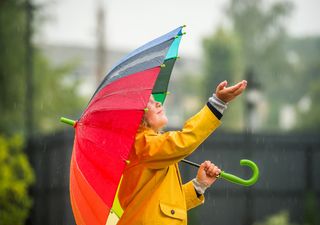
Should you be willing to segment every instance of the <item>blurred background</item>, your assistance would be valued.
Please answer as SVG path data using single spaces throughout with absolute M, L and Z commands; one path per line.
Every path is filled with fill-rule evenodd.
M 220 180 L 206 194 L 206 204 L 189 212 L 189 224 L 290 225 L 320 225 L 320 75 L 320 0 L 299 1 L 253 0 L 205 0 L 199 1 L 165 0 L 159 1 L 137 0 L 133 1 L 113 0 L 78 1 L 72 0 L 1 0 L 0 8 L 0 225 L 39 224 L 74 224 L 69 201 L 69 164 L 73 142 L 73 129 L 59 122 L 60 116 L 76 119 L 81 115 L 95 89 L 111 67 L 126 54 L 143 44 L 181 25 L 187 25 L 180 47 L 180 58 L 175 65 L 169 88 L 170 92 L 165 104 L 169 120 L 169 129 L 179 129 L 185 120 L 199 110 L 215 90 L 216 85 L 226 79 L 230 85 L 243 79 L 249 80 L 245 94 L 230 104 L 222 119 L 223 124 L 189 159 L 199 163 L 208 158 L 225 171 L 244 177 L 250 177 L 250 171 L 239 166 L 239 159 L 250 158 L 260 166 L 260 179 L 254 187 L 244 188 Z M 194 178 L 197 170 L 181 163 L 180 168 L 185 181 Z

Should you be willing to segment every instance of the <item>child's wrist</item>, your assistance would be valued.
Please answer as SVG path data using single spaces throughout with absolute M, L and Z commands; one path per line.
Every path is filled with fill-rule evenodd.
M 227 108 L 227 103 L 218 98 L 216 94 L 213 94 L 212 97 L 209 98 L 209 103 L 214 107 L 222 114 L 223 114 L 224 110 L 228 109 Z
M 198 182 L 200 181 L 196 178 L 195 178 L 192 180 L 193 184 L 193 185 L 197 193 L 202 194 L 204 194 L 206 189 L 211 186 L 202 182 Z

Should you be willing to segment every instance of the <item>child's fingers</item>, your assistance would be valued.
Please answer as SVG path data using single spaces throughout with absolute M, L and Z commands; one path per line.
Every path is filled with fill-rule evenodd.
M 234 95 L 237 96 L 239 95 L 245 90 L 246 86 L 247 85 L 242 85 L 241 87 L 233 92 Z
M 227 81 L 224 81 L 222 82 L 217 86 L 217 90 L 223 90 L 227 85 Z
M 238 83 L 233 86 L 226 88 L 229 90 L 227 91 L 233 93 L 235 92 L 242 89 L 243 88 L 245 88 L 247 84 L 247 81 L 244 80 Z
M 210 161 L 206 161 L 201 164 L 199 169 L 201 169 L 205 171 L 207 171 L 211 163 Z
M 229 92 L 234 92 L 239 89 L 242 85 L 242 83 L 240 82 L 235 85 L 228 87 L 227 90 Z
M 210 167 L 211 163 L 211 161 L 207 161 L 203 162 L 203 169 L 206 171 L 208 171 Z
M 206 174 L 211 177 L 217 177 L 221 172 L 221 170 L 216 166 L 212 163 L 210 163 L 210 164 L 207 168 L 206 170 Z
M 216 177 L 220 175 L 221 171 L 216 165 L 212 171 L 211 170 L 211 175 L 212 177 Z

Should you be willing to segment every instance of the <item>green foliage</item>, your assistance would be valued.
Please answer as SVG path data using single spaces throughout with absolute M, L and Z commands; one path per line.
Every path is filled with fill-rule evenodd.
M 263 130 L 272 130 L 274 131 L 279 129 L 279 113 L 284 105 L 288 105 L 297 106 L 297 128 L 307 130 L 320 130 L 320 118 L 319 91 L 320 82 L 319 78 L 320 52 L 320 38 L 303 38 L 297 39 L 288 37 L 286 30 L 286 24 L 293 9 L 292 3 L 283 1 L 268 3 L 267 1 L 245 0 L 241 1 L 231 0 L 227 10 L 227 14 L 232 24 L 233 30 L 239 38 L 245 70 L 252 69 L 256 79 L 260 82 L 262 91 L 268 103 L 268 113 L 263 125 Z M 310 110 L 304 111 L 299 109 L 298 102 L 303 98 L 311 98 L 311 106 Z
M 280 211 L 280 212 L 265 219 L 265 221 L 261 222 L 254 223 L 254 225 L 295 225 L 291 223 L 290 222 L 289 213 L 286 211 Z
M 26 112 L 26 56 L 26 23 L 25 2 L 17 0 L 5 0 L 0 3 L 0 100 L 0 132 L 8 135 L 25 130 Z M 59 123 L 59 117 L 62 115 L 69 116 L 75 119 L 85 106 L 85 101 L 78 96 L 77 89 L 78 82 L 67 82 L 74 67 L 74 63 L 67 63 L 61 66 L 53 67 L 43 55 L 38 51 L 34 49 L 33 60 L 33 77 L 32 81 L 33 101 L 33 120 L 34 134 L 41 132 L 51 132 L 58 128 L 62 127 Z M 34 11 L 35 14 L 39 11 Z
M 296 85 L 295 89 L 292 93 L 292 95 L 295 95 L 296 102 L 298 102 L 304 97 L 310 100 L 310 108 L 302 109 L 297 103 L 298 118 L 304 118 L 302 119 L 298 119 L 297 129 L 303 130 L 316 131 L 320 131 L 320 104 L 319 100 L 320 94 L 320 80 L 319 76 L 320 72 L 320 37 L 316 38 L 307 38 L 295 39 L 291 40 L 287 47 L 288 51 L 291 51 L 294 57 L 293 61 L 295 68 L 296 72 L 298 75 L 295 81 L 298 85 Z
M 311 107 L 308 111 L 303 111 L 299 110 L 299 117 L 304 118 L 300 120 L 299 121 L 297 127 L 299 129 L 314 131 L 319 131 L 320 129 L 320 105 L 319 101 L 320 95 L 320 79 L 318 78 L 308 85 L 309 86 L 309 90 L 307 92 L 307 97 L 308 95 L 311 101 Z
M 204 66 L 205 74 L 203 83 L 202 87 L 206 87 L 204 89 L 206 98 L 212 95 L 215 91 L 216 86 L 222 81 L 227 80 L 230 85 L 241 80 L 243 72 L 243 63 L 241 59 L 242 54 L 240 44 L 237 36 L 229 32 L 224 31 L 222 28 L 219 28 L 213 36 L 205 39 L 203 44 L 205 57 L 204 62 Z M 242 109 L 243 102 L 242 98 L 234 102 L 232 108 L 225 113 L 224 118 L 224 124 L 223 129 L 241 129 L 242 127 L 243 107 Z
M 268 3 L 267 1 L 247 0 L 241 1 L 231 0 L 227 10 L 227 14 L 232 24 L 233 29 L 239 38 L 240 44 L 243 51 L 242 58 L 244 62 L 244 67 L 253 71 L 256 80 L 261 83 L 261 88 L 268 103 L 268 108 L 269 114 L 263 125 L 264 129 L 270 129 L 275 130 L 279 128 L 279 113 L 283 104 L 288 104 L 298 100 L 291 95 L 291 93 L 297 85 L 295 81 L 298 75 L 288 60 L 285 44 L 288 40 L 286 29 L 286 20 L 290 15 L 293 9 L 292 3 L 283 1 Z
M 317 212 L 318 212 L 316 204 L 316 195 L 312 192 L 307 192 L 306 195 L 304 211 L 304 225 L 314 225 L 318 224 L 319 220 L 319 218 Z M 283 210 L 281 211 L 268 217 L 263 221 L 254 223 L 254 225 L 294 225 L 294 223 L 291 223 L 290 220 L 289 212 L 287 210 Z
M 241 53 L 239 44 L 238 40 L 236 36 L 229 33 L 220 28 L 215 34 L 211 37 L 206 38 L 203 43 L 204 49 L 205 58 L 204 59 L 205 79 L 204 81 L 206 89 L 206 96 L 211 95 L 214 90 L 213 90 L 221 81 L 228 80 L 229 82 L 233 82 L 238 79 L 242 75 Z
M 261 69 L 261 66 L 267 64 L 271 59 L 272 64 L 276 63 L 277 59 L 281 59 L 283 53 L 281 47 L 286 36 L 285 20 L 291 12 L 293 8 L 292 4 L 289 2 L 276 2 L 270 5 L 267 5 L 267 1 L 247 0 L 239 1 L 235 0 L 231 0 L 227 10 L 227 14 L 232 22 L 234 31 L 239 37 L 241 44 L 246 67 L 257 69 Z M 277 56 L 276 59 L 269 57 L 270 56 Z M 278 63 L 280 66 L 284 59 L 283 59 Z
M 0 132 L 9 133 L 13 133 L 17 127 L 21 128 L 22 125 L 21 114 L 24 110 L 24 97 L 25 88 L 24 84 L 25 80 L 24 76 L 25 54 L 25 49 L 24 47 L 25 43 L 24 39 L 25 33 L 25 13 L 23 8 L 22 1 L 16 0 L 5 0 L 0 2 L 0 83 Z
M 319 224 L 320 220 L 319 213 L 318 215 L 319 210 L 317 204 L 317 196 L 315 192 L 311 191 L 306 191 L 305 197 L 304 212 L 304 224 L 307 225 L 315 225 Z
M 84 109 L 86 103 L 84 99 L 78 95 L 77 89 L 80 81 L 70 77 L 70 74 L 76 63 L 69 62 L 69 63 L 58 67 L 54 67 L 49 63 L 47 59 L 42 56 L 40 52 L 36 52 L 34 59 L 35 59 L 34 84 L 35 88 L 34 90 L 35 94 L 34 101 L 34 113 L 36 132 L 51 132 L 63 126 L 59 121 L 60 116 L 64 116 L 75 119 L 79 117 L 79 113 Z
M 10 138 L 6 138 L 0 134 L 0 210 L 0 225 L 22 225 L 25 221 L 32 204 L 32 200 L 28 195 L 28 188 L 34 181 L 34 175 L 27 158 L 23 151 L 23 143 L 21 135 L 15 135 Z

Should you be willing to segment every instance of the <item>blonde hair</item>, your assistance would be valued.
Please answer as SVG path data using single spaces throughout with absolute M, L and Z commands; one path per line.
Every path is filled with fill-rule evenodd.
M 150 126 L 147 121 L 146 122 L 145 116 L 143 116 L 140 124 L 140 128 L 145 128 L 146 127 L 150 128 Z
M 149 128 L 153 129 L 152 128 L 148 122 L 146 121 L 145 116 L 143 116 L 140 124 L 139 129 Z M 159 131 L 154 131 L 159 134 L 160 134 L 164 132 L 161 130 L 157 130 Z

